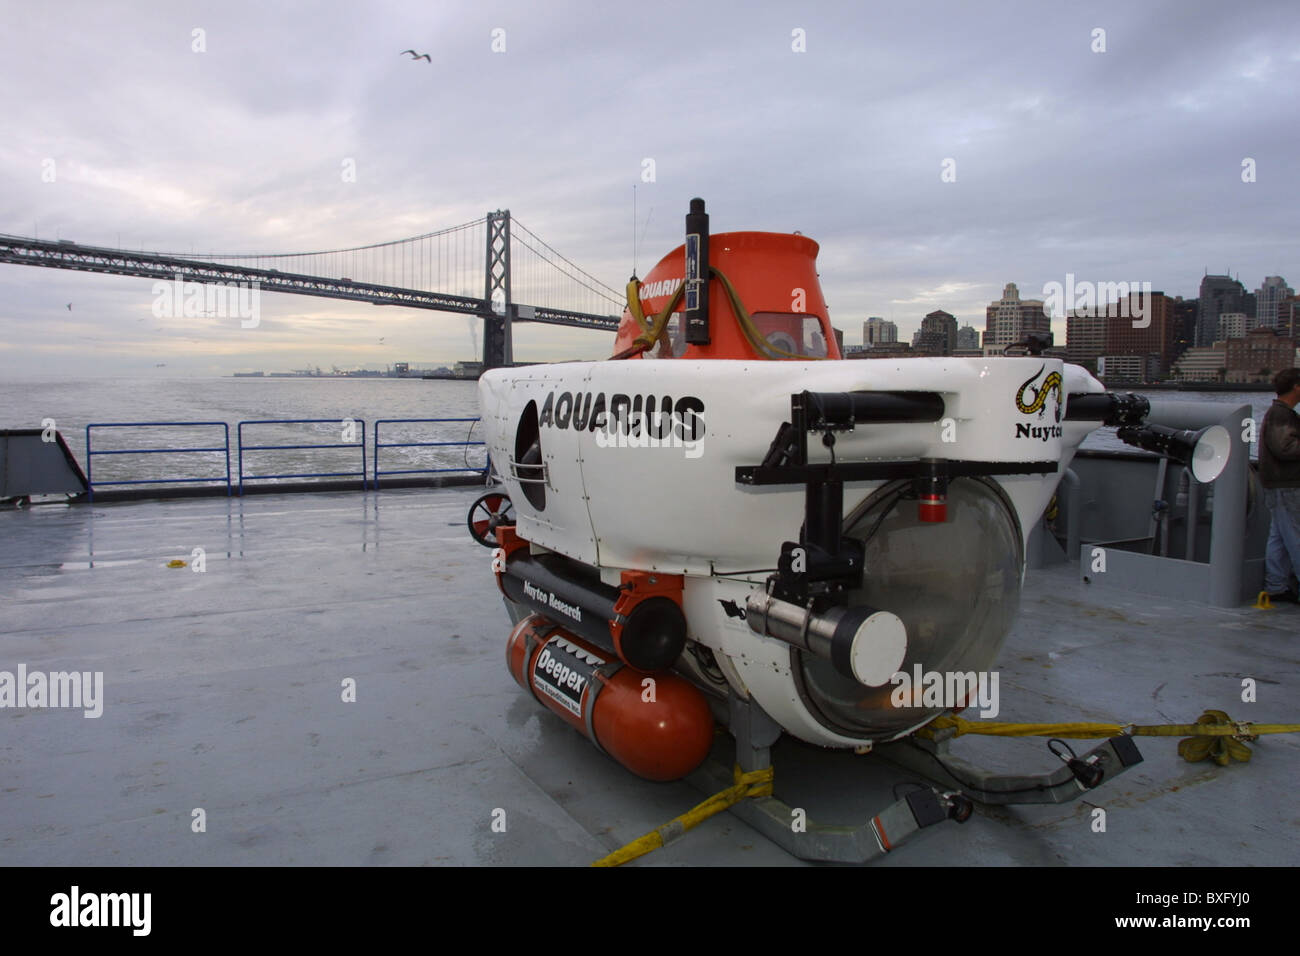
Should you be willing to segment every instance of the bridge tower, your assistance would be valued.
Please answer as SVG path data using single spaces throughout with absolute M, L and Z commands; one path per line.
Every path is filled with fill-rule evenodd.
M 512 311 L 510 273 L 510 214 L 508 210 L 487 213 L 485 288 L 482 317 L 484 321 L 483 364 L 485 370 L 512 364 Z

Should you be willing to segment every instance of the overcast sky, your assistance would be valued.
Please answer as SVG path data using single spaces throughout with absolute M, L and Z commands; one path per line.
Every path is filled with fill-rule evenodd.
M 801 231 L 821 243 L 819 268 L 833 320 L 855 344 L 868 314 L 894 318 L 905 338 L 937 307 L 983 330 L 985 305 L 1010 281 L 1035 298 L 1051 280 L 1150 281 L 1156 290 L 1195 297 L 1202 272 L 1231 270 L 1253 291 L 1267 274 L 1300 281 L 1300 8 L 1291 0 L 1274 2 L 758 3 L 242 3 L 4 3 L 0 63 L 6 97 L 0 118 L 0 232 L 163 251 L 291 252 L 380 242 L 454 225 L 505 207 L 565 256 L 617 289 L 632 271 L 632 186 L 637 183 L 641 273 L 679 242 L 689 197 L 706 198 L 714 230 Z M 227 374 L 233 370 L 442 362 L 474 357 L 466 317 L 265 293 L 258 329 L 240 329 L 237 319 L 154 319 L 152 281 L 0 264 L 0 376 L 58 377 L 115 374 Z M 516 330 L 517 359 L 607 357 L 612 335 L 536 326 Z M 654 159 L 655 182 L 641 181 L 644 159 Z M 398 55 L 410 47 L 430 54 L 431 63 Z M 340 175 L 344 160 L 355 160 L 355 182 Z M 496 29 L 504 30 L 505 52 L 492 51 Z M 1242 182 L 1245 160 L 1253 160 L 1255 182 Z

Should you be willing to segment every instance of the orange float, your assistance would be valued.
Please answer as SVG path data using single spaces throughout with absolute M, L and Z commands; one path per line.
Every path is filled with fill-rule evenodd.
M 614 656 L 535 613 L 521 620 L 511 632 L 506 656 L 513 678 L 547 707 L 633 773 L 653 781 L 674 781 L 694 771 L 707 757 L 713 740 L 713 716 L 703 695 L 689 681 L 669 672 L 647 675 L 623 664 Z

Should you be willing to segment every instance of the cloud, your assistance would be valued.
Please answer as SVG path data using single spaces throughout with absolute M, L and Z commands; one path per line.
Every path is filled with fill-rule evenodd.
M 957 282 L 946 282 L 929 289 L 916 291 L 910 298 L 896 298 L 889 301 L 897 305 L 916 304 L 926 305 L 943 302 L 949 302 L 971 290 L 983 288 L 985 284 Z
M 708 199 L 714 230 L 800 230 L 821 243 L 820 278 L 835 320 L 854 336 L 867 314 L 892 314 L 906 335 L 935 307 L 983 327 L 983 307 L 1008 280 L 1031 290 L 1070 271 L 1099 279 L 1143 277 L 1171 294 L 1194 295 L 1203 268 L 1229 262 L 1251 288 L 1265 275 L 1300 271 L 1292 192 L 1300 174 L 1298 29 L 1286 3 L 1261 3 L 1247 16 L 1226 16 L 1215 3 L 1102 4 L 1081 9 L 1018 1 L 982 10 L 954 0 L 915 6 L 751 4 L 741 18 L 725 7 L 672 2 L 646 9 L 559 2 L 430 8 L 427 3 L 318 4 L 306 18 L 295 8 L 251 2 L 125 11 L 87 2 L 32 8 L 0 35 L 0 55 L 22 86 L 9 95 L 0 129 L 0 231 L 175 252 L 298 252 L 378 243 L 479 219 L 504 207 L 564 255 L 617 290 L 636 266 L 642 272 L 681 241 L 686 204 L 693 195 Z M 157 349 L 188 350 L 198 368 L 241 368 L 291 355 L 322 365 L 468 359 L 476 346 L 464 318 L 268 294 L 259 339 L 207 327 L 149 337 L 133 326 L 149 304 L 146 281 L 1 266 L 0 331 L 9 343 L 0 368 L 68 372 L 136 368 Z M 553 327 L 519 327 L 515 347 L 521 359 L 605 357 L 613 336 Z M 93 342 L 32 332 L 67 304 L 94 322 Z M 460 259 L 464 287 L 481 296 L 482 247 L 466 241 L 437 254 Z M 316 263 L 356 279 L 365 257 Z M 519 267 L 518 286 L 542 297 L 547 283 Z M 1240 182 L 1242 157 L 1257 159 L 1258 182 Z M 1106 29 L 1107 52 L 1092 53 L 1092 30 Z M 430 53 L 431 64 L 398 55 L 410 46 Z M 505 29 L 505 52 L 492 52 L 493 29 Z M 941 162 L 955 160 L 956 181 L 941 180 Z M 804 30 L 806 53 L 792 49 L 793 29 Z M 641 181 L 644 159 L 654 159 L 655 181 Z M 205 52 L 194 52 L 194 29 L 204 30 Z M 382 336 L 401 354 L 371 347 Z M 50 159 L 57 179 L 41 178 Z

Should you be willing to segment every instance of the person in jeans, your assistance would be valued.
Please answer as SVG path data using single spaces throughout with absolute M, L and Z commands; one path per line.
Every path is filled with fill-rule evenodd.
M 1272 381 L 1277 396 L 1263 418 L 1258 451 L 1259 474 L 1271 516 L 1271 526 L 1266 555 L 1265 588 L 1271 600 L 1300 603 L 1300 596 L 1290 582 L 1294 573 L 1300 573 L 1300 419 L 1295 410 L 1300 401 L 1300 369 L 1290 368 L 1277 373 Z

